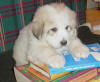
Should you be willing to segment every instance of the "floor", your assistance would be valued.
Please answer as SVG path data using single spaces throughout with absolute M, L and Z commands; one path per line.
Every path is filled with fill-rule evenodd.
M 100 10 L 94 9 L 90 9 L 86 10 L 86 17 L 87 23 L 90 23 L 92 27 L 96 26 L 97 25 L 100 25 L 100 15 Z M 94 31 L 93 29 L 95 28 L 92 28 L 92 32 L 96 34 L 100 35 L 100 30 L 99 31 Z M 99 30 L 100 28 L 100 26 L 99 26 Z
M 90 22 L 92 26 L 97 25 L 99 25 L 100 23 L 100 10 L 94 9 L 88 9 L 90 10 L 86 10 L 86 19 L 89 24 Z

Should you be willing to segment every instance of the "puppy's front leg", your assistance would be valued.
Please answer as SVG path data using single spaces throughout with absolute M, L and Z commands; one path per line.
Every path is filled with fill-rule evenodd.
M 32 50 L 33 51 L 28 51 L 32 53 L 29 53 L 28 58 L 32 60 L 34 62 L 32 63 L 40 64 L 38 63 L 42 64 L 41 63 L 49 65 L 54 68 L 59 68 L 64 67 L 65 61 L 64 57 L 56 53 L 56 51 L 52 48 L 46 44 L 42 44 L 44 43 L 40 44 L 39 44 L 35 46 L 34 44 L 35 48 L 34 50 L 34 48 L 30 50 Z M 37 50 L 36 51 L 36 49 L 37 49 Z
M 88 47 L 83 44 L 82 43 L 78 38 L 75 38 L 69 45 L 69 49 L 74 57 L 76 59 L 74 60 L 79 60 L 81 58 L 87 58 L 89 54 L 89 50 Z
M 44 53 L 40 55 L 39 58 L 41 61 L 53 67 L 54 68 L 60 68 L 64 67 L 65 61 L 64 57 L 56 53 L 53 49 L 48 47 L 49 48 L 44 48 L 46 49 L 41 51 Z M 41 60 L 41 58 L 42 58 L 42 59 Z

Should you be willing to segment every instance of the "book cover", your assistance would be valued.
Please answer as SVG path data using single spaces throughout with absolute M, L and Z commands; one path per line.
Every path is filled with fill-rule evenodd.
M 88 49 L 89 47 L 90 53 L 88 57 L 83 59 L 83 57 L 82 59 L 81 57 L 79 61 L 75 61 L 71 54 L 70 53 L 66 55 L 65 55 L 67 51 L 65 50 L 64 49 L 61 53 L 64 55 L 66 62 L 66 63 L 64 67 L 65 68 L 61 68 L 59 69 L 53 68 L 49 66 L 45 66 L 45 67 L 48 71 L 50 75 L 60 73 L 72 71 L 79 70 L 87 69 L 91 68 L 100 67 L 100 45 L 97 43 L 93 44 L 91 44 L 87 45 Z M 33 64 L 29 64 L 38 71 L 41 71 L 39 70 L 38 69 L 38 68 L 44 70 L 45 71 L 44 67 L 42 68 L 37 66 Z

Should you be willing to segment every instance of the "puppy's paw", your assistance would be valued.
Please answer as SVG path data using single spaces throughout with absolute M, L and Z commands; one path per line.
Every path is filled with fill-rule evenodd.
M 75 58 L 75 60 L 79 60 L 81 58 L 87 58 L 89 54 L 89 50 L 88 47 L 87 47 L 84 45 L 80 45 L 76 47 L 72 52 L 72 54 Z
M 49 65 L 54 68 L 60 68 L 64 67 L 65 61 L 64 57 L 59 55 L 54 55 L 56 56 L 52 56 L 52 57 L 48 59 L 48 65 Z

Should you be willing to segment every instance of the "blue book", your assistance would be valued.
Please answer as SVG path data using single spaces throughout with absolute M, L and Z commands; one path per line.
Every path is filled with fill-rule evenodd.
M 60 69 L 53 68 L 49 66 L 48 65 L 49 75 L 53 75 L 54 74 L 66 72 L 80 70 L 87 69 L 91 68 L 100 67 L 100 45 L 97 43 L 93 44 L 90 44 L 86 46 L 89 48 L 90 52 L 89 56 L 86 58 L 80 58 L 80 60 L 76 61 L 70 53 L 67 53 L 66 55 L 67 50 L 63 50 L 61 53 L 64 55 L 66 62 L 64 66 L 64 68 L 60 68 Z M 42 69 L 44 70 L 43 67 Z M 37 71 L 37 68 L 36 69 Z

